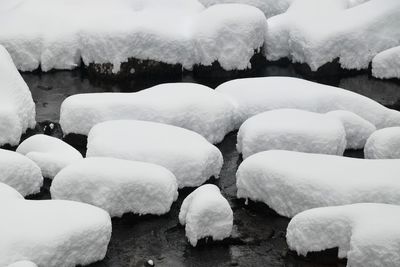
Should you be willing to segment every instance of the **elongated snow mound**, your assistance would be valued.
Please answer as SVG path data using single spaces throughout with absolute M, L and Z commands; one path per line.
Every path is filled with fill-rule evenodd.
M 223 162 L 222 155 L 218 148 L 211 144 L 204 138 L 195 132 L 178 127 L 159 123 L 143 121 L 129 120 L 122 120 L 118 121 L 111 121 L 100 123 L 93 127 L 88 136 L 87 157 L 111 157 L 131 160 L 148 162 L 160 165 L 170 170 L 175 176 L 177 180 L 179 188 L 190 186 L 198 186 L 202 184 L 212 176 L 218 178 Z
M 178 197 L 177 184 L 175 176 L 166 168 L 153 164 L 149 163 L 110 158 L 93 158 L 84 159 L 73 164 L 63 169 L 54 179 L 50 191 L 53 199 L 60 199 L 78 201 L 94 205 L 105 210 L 112 216 L 121 216 L 127 212 L 132 212 L 138 214 L 163 214 L 169 211 L 172 204 Z
M 15 67 L 13 62 L 10 56 L 4 47 L 0 45 L 0 74 L 1 72 L 0 81 L 0 146 L 7 144 L 14 145 L 18 144 L 21 136 L 28 128 L 32 128 L 36 125 L 35 116 L 35 107 L 30 90 Z
M 0 182 L 0 202 L 5 202 L 11 200 L 20 199 L 24 199 L 24 197 L 16 190 L 10 186 L 4 183 Z
M 301 79 L 288 77 L 264 77 L 262 78 L 250 78 L 233 80 L 218 86 L 216 90 L 226 95 L 236 107 L 236 128 L 239 128 L 244 121 L 252 116 L 265 111 L 276 109 L 288 108 L 301 109 L 314 112 L 323 113 L 336 110 L 346 110 L 352 112 L 370 122 L 378 128 L 382 128 L 394 126 L 400 126 L 400 112 L 389 109 L 369 98 L 347 90 L 336 87 L 316 83 Z
M 37 134 L 23 141 L 18 147 L 16 151 L 17 152 L 29 158 L 35 162 L 40 168 L 43 176 L 47 178 L 53 179 L 56 174 L 65 167 L 74 162 L 78 160 L 82 159 L 82 155 L 74 148 L 68 144 L 57 138 L 46 135 L 41 134 Z
M 398 46 L 381 52 L 374 57 L 372 61 L 372 75 L 377 78 L 385 79 L 394 78 L 400 78 L 400 46 Z
M 211 184 L 207 184 L 198 188 L 186 197 L 182 204 L 179 215 L 179 220 L 181 224 L 185 226 L 186 235 L 191 245 L 196 246 L 199 239 L 212 236 L 213 240 L 221 240 L 230 236 L 233 225 L 233 213 L 227 200 L 222 195 L 218 187 Z
M 364 202 L 400 204 L 400 182 L 398 175 L 400 168 L 400 160 L 371 160 L 350 158 L 330 155 L 315 154 L 276 150 L 258 153 L 246 159 L 239 167 L 237 174 L 237 198 L 245 198 L 263 202 L 280 214 L 287 217 L 292 217 L 298 213 L 311 208 L 350 204 Z
M 3 215 L 0 221 L 0 235 L 2 238 L 0 244 L 0 266 L 6 266 L 20 260 L 28 259 L 34 262 L 39 266 L 46 266 L 53 267 L 65 266 L 86 265 L 104 258 L 111 235 L 111 220 L 109 215 L 104 210 L 87 204 L 70 201 L 52 200 L 35 201 L 25 200 L 16 200 L 5 203 L 0 202 L 0 210 Z
M 34 263 L 30 261 L 22 260 L 24 261 L 19 261 L 9 265 L 6 267 L 36 267 L 38 266 Z
M 372 159 L 400 159 L 400 127 L 388 127 L 390 128 L 385 128 L 377 131 L 373 133 L 367 141 L 364 150 L 364 154 L 365 158 Z
M 339 247 L 339 257 L 347 257 L 347 266 L 362 267 L 376 267 L 381 266 L 394 267 L 399 265 L 400 259 L 400 230 L 398 226 L 400 222 L 400 207 L 396 205 L 365 203 L 357 204 L 333 207 L 318 208 L 305 211 L 295 216 L 291 221 L 288 226 L 286 238 L 288 244 L 291 249 L 295 250 L 300 254 L 305 255 L 309 252 L 325 250 L 330 248 Z
M 155 86 L 145 90 L 135 93 L 105 93 L 83 94 L 74 95 L 66 99 L 61 106 L 60 123 L 63 129 L 64 134 L 73 133 L 87 135 L 92 127 L 98 123 L 110 120 L 131 119 L 159 122 L 173 125 L 188 129 L 196 132 L 203 136 L 212 143 L 217 143 L 223 140 L 224 136 L 234 128 L 234 106 L 221 94 L 208 87 L 202 85 L 189 83 L 169 83 Z

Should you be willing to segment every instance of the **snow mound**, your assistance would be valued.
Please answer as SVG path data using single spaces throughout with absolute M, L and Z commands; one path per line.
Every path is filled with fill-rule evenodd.
M 24 260 L 25 261 L 19 261 L 9 265 L 6 267 L 36 267 L 38 266 L 34 263 L 33 262 Z
M 367 141 L 364 150 L 364 154 L 365 158 L 372 159 L 400 159 L 400 127 L 388 127 L 390 128 L 385 128 L 377 131 L 373 133 Z
M 35 117 L 35 107 L 30 90 L 15 67 L 13 62 L 10 56 L 4 47 L 0 45 L 0 74 L 1 72 L 0 81 L 0 146 L 7 144 L 16 145 L 19 143 L 21 135 L 29 128 L 33 128 L 36 124 Z M 8 27 L 1 27 L 2 29 Z
M 395 204 L 400 204 L 400 181 L 398 177 L 400 170 L 400 160 L 373 160 L 359 159 L 328 155 L 273 150 L 254 154 L 242 162 L 237 172 L 237 198 L 245 198 L 263 202 L 283 216 L 292 217 L 298 213 L 311 208 L 367 202 Z
M 172 204 L 178 197 L 177 184 L 175 176 L 168 170 L 163 167 L 149 163 L 110 158 L 86 158 L 67 167 L 57 174 L 53 181 L 51 188 L 51 194 L 53 199 L 60 199 L 78 201 L 94 205 L 107 211 L 112 216 L 121 216 L 127 212 L 131 212 L 139 214 L 163 214 L 169 211 Z
M 207 184 L 198 188 L 186 197 L 182 204 L 179 215 L 179 220 L 182 225 L 186 225 L 185 228 L 187 238 L 192 246 L 196 246 L 199 239 L 212 236 L 213 240 L 221 240 L 230 236 L 232 231 L 233 223 L 233 213 L 227 200 L 222 195 L 218 187 L 211 184 Z
M 372 63 L 372 76 L 383 79 L 396 78 L 400 78 L 400 46 L 397 46 L 379 53 L 373 58 Z
M 0 202 L 4 202 L 10 200 L 18 199 L 22 199 L 24 198 L 20 193 L 10 186 L 4 183 L 0 182 Z
M 200 135 L 194 132 L 179 127 L 153 122 L 129 120 L 121 120 L 104 122 L 96 125 L 92 128 L 88 136 L 87 157 L 109 157 L 154 163 L 163 166 L 171 171 L 175 176 L 177 180 L 179 188 L 199 186 L 212 176 L 218 178 L 223 162 L 223 158 L 221 152 L 213 145 Z
M 378 128 L 382 128 L 394 126 L 400 126 L 400 113 L 387 108 L 373 100 L 359 94 L 340 88 L 316 83 L 301 79 L 289 77 L 264 77 L 262 78 L 250 78 L 233 80 L 218 86 L 216 90 L 226 95 L 233 103 L 236 107 L 236 128 L 239 128 L 242 123 L 247 119 L 259 113 L 275 109 L 289 108 L 298 109 L 321 113 L 337 110 L 346 110 L 352 112 L 373 124 Z
M 293 109 L 279 109 L 258 114 L 245 121 L 239 129 L 237 137 L 237 148 L 238 152 L 243 154 L 243 159 L 249 156 L 262 151 L 278 149 L 312 153 L 342 155 L 346 147 L 346 134 L 342 122 L 337 119 L 322 114 Z
M 87 204 L 70 201 L 50 200 L 37 201 L 23 200 L 13 200 L 6 203 L 0 203 L 0 210 L 3 215 L 0 221 L 0 234 L 1 238 L 0 247 L 0 266 L 6 266 L 20 260 L 29 260 L 34 262 L 39 266 L 65 266 L 86 265 L 104 258 L 111 235 L 111 221 L 110 217 L 104 210 Z
M 60 121 L 64 134 L 73 133 L 87 135 L 92 127 L 96 124 L 105 121 L 123 119 L 134 119 L 158 122 L 174 125 L 194 131 L 200 134 L 213 143 L 217 143 L 223 140 L 224 136 L 233 129 L 234 119 L 234 107 L 223 95 L 206 86 L 192 83 L 169 83 L 159 85 L 134 93 L 105 93 L 83 94 L 74 95 L 67 98 L 62 104 L 61 108 Z
M 333 207 L 318 208 L 305 211 L 295 216 L 289 223 L 286 236 L 289 247 L 300 254 L 305 255 L 309 252 L 325 250 L 330 248 L 339 247 L 339 257 L 347 257 L 347 266 L 358 267 L 376 267 L 380 266 L 391 267 L 398 266 L 400 261 L 400 248 L 399 244 L 400 236 L 400 229 L 398 226 L 400 222 L 400 207 L 396 205 L 364 203 Z
M 56 174 L 65 167 L 74 162 L 78 160 L 82 159 L 82 155 L 74 148 L 68 144 L 57 138 L 46 135 L 41 134 L 37 134 L 23 141 L 18 147 L 16 151 L 17 152 L 29 158 L 35 162 L 40 168 L 44 177 L 48 178 L 53 179 Z

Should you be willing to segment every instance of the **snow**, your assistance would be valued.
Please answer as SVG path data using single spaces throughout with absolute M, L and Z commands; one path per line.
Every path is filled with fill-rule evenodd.
M 116 216 L 120 217 L 127 212 L 131 212 L 139 214 L 155 214 L 160 215 L 168 212 L 172 204 L 178 197 L 177 184 L 175 176 L 168 170 L 158 165 L 142 162 L 110 158 L 94 158 L 87 158 L 72 164 L 62 170 L 54 179 L 50 191 L 53 199 L 60 199 L 78 201 L 94 205 L 107 211 L 112 217 Z
M 247 119 L 259 113 L 275 109 L 290 108 L 306 110 L 313 112 L 324 113 L 336 110 L 346 110 L 352 112 L 373 124 L 378 128 L 382 128 L 394 126 L 400 126 L 400 112 L 389 109 L 373 100 L 359 94 L 340 88 L 321 84 L 301 79 L 289 77 L 263 77 L 261 78 L 252 78 L 238 79 L 227 82 L 217 87 L 217 91 L 226 95 L 236 107 L 236 128 L 239 128 L 242 123 Z
M 364 154 L 365 158 L 372 159 L 400 159 L 400 127 L 388 127 L 390 128 L 385 128 L 377 131 L 373 133 L 367 141 L 364 150 Z
M 20 193 L 10 186 L 4 183 L 0 182 L 0 202 L 5 202 L 7 199 L 7 201 L 11 199 L 23 199 L 23 197 Z
M 56 174 L 65 167 L 74 162 L 78 160 L 82 159 L 82 155 L 74 148 L 68 144 L 57 138 L 46 135 L 39 134 L 32 136 L 22 142 L 15 151 L 29 158 L 35 162 L 40 168 L 44 177 L 48 178 L 53 179 Z
M 217 143 L 223 140 L 224 136 L 233 129 L 234 123 L 234 107 L 228 99 L 223 95 L 206 86 L 192 83 L 168 83 L 159 85 L 134 93 L 105 93 L 79 94 L 68 97 L 62 104 L 61 108 L 60 121 L 64 134 L 73 133 L 87 135 L 92 127 L 96 124 L 105 121 L 123 119 L 134 119 L 158 122 L 169 124 L 181 127 L 197 132 L 213 143 Z
M 1 238 L 0 247 L 0 266 L 6 266 L 20 260 L 29 260 L 36 263 L 39 266 L 54 266 L 61 267 L 65 266 L 86 265 L 104 258 L 111 235 L 111 220 L 109 215 L 102 209 L 86 204 L 71 201 L 49 200 L 32 201 L 30 200 L 13 200 L 6 203 L 0 203 L 0 212 L 4 215 L 0 221 L 0 234 Z
M 211 184 L 207 184 L 198 188 L 186 197 L 182 204 L 179 215 L 179 220 L 181 224 L 185 226 L 186 235 L 191 245 L 195 247 L 200 239 L 211 236 L 215 240 L 221 240 L 230 236 L 232 231 L 233 223 L 233 212 L 227 200 L 222 195 L 218 187 Z
M 276 149 L 325 154 L 342 155 L 346 147 L 346 133 L 342 123 L 340 120 L 322 114 L 293 109 L 278 109 L 258 114 L 250 118 L 243 123 L 238 132 L 237 139 L 237 148 L 238 152 L 243 154 L 244 159 L 256 153 L 263 151 Z
M 373 58 L 372 63 L 372 76 L 383 79 L 396 78 L 400 78 L 400 45 L 387 50 L 382 51 Z
M 36 267 L 38 266 L 34 263 L 33 262 L 24 260 L 25 261 L 19 261 L 9 265 L 6 267 Z
M 0 149 L 0 182 L 7 184 L 15 189 L 24 196 L 40 192 L 40 189 L 43 183 L 43 178 L 40 169 L 33 161 L 26 157 L 15 152 L 2 149 Z
M 243 161 L 237 172 L 237 197 L 263 202 L 282 216 L 292 217 L 298 213 L 313 208 L 367 202 L 395 204 L 400 205 L 400 181 L 398 177 L 400 170 L 400 160 L 395 159 L 389 160 L 374 160 L 350 158 L 331 155 L 314 154 L 288 151 L 271 150 L 253 155 Z
M 380 266 L 393 267 L 398 266 L 400 259 L 400 251 L 399 247 L 400 237 L 400 231 L 398 226 L 400 221 L 400 207 L 396 205 L 364 203 L 333 207 L 318 208 L 305 211 L 295 216 L 289 223 L 286 236 L 289 247 L 300 254 L 304 255 L 308 252 L 324 250 L 330 248 L 339 247 L 339 257 L 348 257 L 347 266 L 358 267 L 376 267 Z
M 163 166 L 171 171 L 175 176 L 177 180 L 179 188 L 191 186 L 192 187 L 201 185 L 212 176 L 218 178 L 223 162 L 222 154 L 217 148 L 200 135 L 192 131 L 178 127 L 159 123 L 133 120 L 119 120 L 115 121 L 109 121 L 97 124 L 90 131 L 88 136 L 87 157 L 110 157 L 154 163 Z
M 15 67 L 13 62 L 10 56 L 3 46 L 0 45 L 0 74 L 1 72 L 0 81 L 0 146 L 7 144 L 14 145 L 18 144 L 21 136 L 28 128 L 32 128 L 36 125 L 35 116 L 35 105 L 28 87 Z M 4 29 L 9 27 L 0 27 Z

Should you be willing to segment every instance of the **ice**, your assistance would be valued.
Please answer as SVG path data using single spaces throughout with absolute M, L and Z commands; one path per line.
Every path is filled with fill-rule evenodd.
M 4 202 L 7 201 L 11 199 L 23 199 L 24 197 L 16 190 L 10 186 L 4 183 L 0 182 L 0 202 Z
M 390 128 L 385 128 L 377 131 L 373 133 L 367 141 L 364 150 L 364 154 L 365 158 L 374 159 L 400 159 L 400 127 L 388 127 Z
M 396 78 L 400 78 L 400 45 L 387 50 L 382 51 L 373 58 L 372 63 L 372 76 L 383 79 Z
M 6 267 L 39 267 L 36 264 L 30 261 L 22 260 L 24 261 L 19 261 L 9 265 Z

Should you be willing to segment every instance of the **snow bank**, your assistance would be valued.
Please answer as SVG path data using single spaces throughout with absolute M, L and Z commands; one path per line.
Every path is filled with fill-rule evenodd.
M 18 147 L 16 151 L 17 152 L 24 155 L 34 161 L 40 168 L 44 177 L 48 178 L 53 179 L 56 174 L 65 167 L 74 162 L 80 159 L 82 159 L 82 155 L 74 148 L 68 144 L 57 138 L 46 135 L 41 134 L 37 134 L 23 141 Z
M 20 193 L 10 186 L 4 183 L 0 182 L 0 202 L 4 202 L 10 200 L 19 199 L 23 199 L 23 197 Z
M 71 165 L 62 170 L 54 179 L 51 188 L 51 194 L 53 199 L 62 199 L 83 202 L 97 206 L 107 211 L 112 216 L 121 216 L 127 212 L 131 212 L 139 214 L 163 214 L 168 212 L 172 204 L 178 197 L 177 184 L 175 176 L 168 170 L 158 165 L 148 163 L 109 158 L 86 158 Z
M 9 265 L 6 267 L 36 267 L 38 266 L 34 263 L 33 262 L 24 260 L 25 261 L 19 261 Z
M 213 143 L 217 143 L 223 140 L 224 136 L 233 129 L 234 123 L 234 106 L 221 94 L 206 86 L 192 83 L 169 83 L 159 85 L 134 93 L 105 93 L 83 94 L 74 95 L 67 98 L 62 104 L 61 108 L 60 121 L 64 134 L 73 133 L 87 135 L 92 127 L 96 124 L 105 121 L 123 119 L 134 119 L 158 122 L 169 124 L 181 127 L 197 132 Z
M 400 261 L 400 230 L 398 226 L 400 221 L 400 207 L 396 205 L 364 203 L 351 205 L 332 207 L 318 208 L 305 211 L 295 216 L 288 225 L 287 234 L 287 242 L 290 248 L 297 251 L 300 254 L 304 255 L 308 252 L 325 250 L 330 248 L 339 247 L 339 257 L 348 257 L 347 266 L 358 267 L 376 267 L 380 266 L 393 267 L 398 266 Z
M 171 171 L 176 177 L 179 188 L 190 186 L 199 186 L 212 176 L 218 178 L 223 162 L 222 154 L 218 149 L 197 133 L 179 127 L 153 122 L 129 120 L 122 120 L 118 121 L 111 121 L 100 123 L 93 127 L 88 136 L 87 157 L 110 157 L 154 163 L 165 167 Z
M 311 208 L 367 202 L 400 204 L 400 181 L 398 175 L 400 171 L 400 160 L 368 160 L 326 155 L 274 150 L 258 153 L 246 159 L 239 167 L 237 174 L 237 197 L 264 202 L 282 216 L 292 217 L 298 213 Z
M 236 128 L 239 128 L 242 123 L 250 117 L 262 112 L 275 109 L 288 108 L 302 109 L 314 112 L 323 113 L 336 110 L 346 110 L 356 114 L 373 124 L 378 128 L 383 128 L 393 126 L 400 126 L 400 112 L 386 108 L 375 101 L 359 94 L 343 89 L 312 82 L 302 79 L 287 77 L 264 77 L 262 78 L 250 78 L 233 80 L 218 86 L 216 90 L 226 95 L 233 103 L 236 107 Z
M 372 63 L 372 76 L 383 79 L 394 78 L 400 78 L 400 46 L 397 46 L 379 53 L 373 58 Z
M 182 225 L 186 225 L 185 228 L 187 238 L 192 246 L 196 246 L 199 239 L 212 236 L 213 240 L 221 240 L 230 236 L 232 231 L 233 223 L 233 213 L 227 200 L 222 195 L 218 187 L 211 184 L 207 184 L 198 188 L 186 197 L 182 204 L 179 215 L 179 220 Z
M 373 133 L 367 141 L 364 150 L 364 154 L 365 158 L 374 159 L 400 159 L 400 127 L 388 127 L 390 128 L 385 128 L 377 131 Z
M 35 105 L 28 87 L 15 67 L 13 62 L 10 56 L 3 46 L 0 45 L 0 74 L 1 72 L 0 81 L 0 146 L 7 144 L 14 145 L 18 144 L 21 136 L 28 128 L 32 128 L 36 125 L 35 118 Z M 0 27 L 3 28 L 10 28 L 8 27 Z
M 329 117 L 323 114 L 293 109 L 279 109 L 258 114 L 245 121 L 239 129 L 237 137 L 237 148 L 238 152 L 243 154 L 243 159 L 249 156 L 262 151 L 278 149 L 314 153 L 342 155 L 346 147 L 346 133 L 342 123 L 338 119 Z

